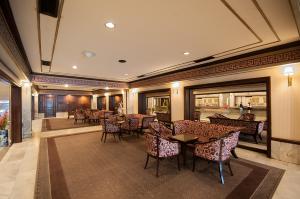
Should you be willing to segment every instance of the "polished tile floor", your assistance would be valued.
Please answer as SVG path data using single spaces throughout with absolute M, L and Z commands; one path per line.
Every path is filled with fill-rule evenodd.
M 34 191 L 39 147 L 40 137 L 45 137 L 69 134 L 81 133 L 101 130 L 101 126 L 94 126 L 92 127 L 88 127 L 39 133 L 35 133 L 32 139 L 28 139 L 21 143 L 13 144 L 0 162 L 0 199 L 32 199 L 34 195 Z M 276 160 L 267 158 L 262 154 L 257 153 L 241 149 L 237 149 L 237 154 L 242 158 L 280 168 L 286 170 L 286 171 L 275 193 L 273 198 L 282 198 L 286 199 L 299 198 L 300 192 L 299 183 L 300 185 L 300 165 L 297 165 Z

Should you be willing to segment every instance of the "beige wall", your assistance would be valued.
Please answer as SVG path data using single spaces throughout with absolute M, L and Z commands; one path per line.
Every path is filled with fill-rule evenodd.
M 234 74 L 216 77 L 204 78 L 200 80 L 186 81 L 181 82 L 178 94 L 174 93 L 172 88 L 171 100 L 172 118 L 173 121 L 183 119 L 184 117 L 184 95 L 183 90 L 184 86 L 195 85 L 219 82 L 253 78 L 271 76 L 271 97 L 272 137 L 300 140 L 300 68 L 300 64 L 295 65 L 296 73 L 293 77 L 293 83 L 292 87 L 288 87 L 287 82 L 287 77 L 283 75 L 283 66 L 270 67 L 265 69 L 255 70 Z M 138 113 L 138 104 L 137 93 L 133 97 L 131 92 L 128 103 L 128 109 L 134 113 Z M 172 84 L 161 85 L 161 86 L 138 88 L 139 91 L 146 90 L 151 90 L 165 88 L 170 88 Z

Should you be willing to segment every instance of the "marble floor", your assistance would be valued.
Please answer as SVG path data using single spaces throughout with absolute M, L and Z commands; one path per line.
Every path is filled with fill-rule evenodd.
M 20 143 L 12 145 L 3 158 L 0 163 L 0 199 L 32 199 L 34 195 L 34 191 L 38 156 L 40 139 L 41 137 L 45 137 L 69 134 L 81 133 L 101 130 L 101 126 L 91 126 L 93 127 L 88 127 L 72 129 L 38 133 L 34 133 L 33 138 L 27 139 Z M 237 149 L 237 153 L 239 157 L 280 168 L 286 170 L 286 171 L 275 193 L 273 198 L 277 199 L 282 198 L 288 199 L 299 198 L 300 192 L 299 186 L 300 180 L 300 165 L 289 163 L 267 158 L 265 155 L 241 149 Z

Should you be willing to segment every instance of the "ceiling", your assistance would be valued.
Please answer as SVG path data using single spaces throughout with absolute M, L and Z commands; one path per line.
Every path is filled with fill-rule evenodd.
M 130 0 L 65 0 L 60 2 L 58 18 L 37 13 L 37 0 L 27 0 L 25 5 L 22 0 L 9 0 L 21 38 L 33 71 L 37 73 L 43 73 L 95 78 L 108 80 L 129 81 L 135 80 L 142 75 L 146 77 L 196 65 L 195 60 L 213 56 L 211 60 L 204 61 L 204 63 L 297 40 L 299 40 L 300 14 L 299 1 L 295 0 L 187 0 L 154 0 L 150 1 Z M 81 53 L 86 50 L 93 52 L 97 55 L 89 59 Z M 109 20 L 115 24 L 115 29 L 109 29 L 104 26 Z M 51 62 L 51 66 L 45 67 L 41 65 L 41 59 Z M 119 63 L 118 59 L 126 59 L 127 63 Z M 188 55 L 182 55 L 186 51 L 191 53 Z M 73 64 L 77 66 L 76 70 L 72 68 Z

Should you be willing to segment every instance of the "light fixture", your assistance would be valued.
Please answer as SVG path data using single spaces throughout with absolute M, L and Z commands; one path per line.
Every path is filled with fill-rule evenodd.
M 29 87 L 33 84 L 28 80 L 22 80 L 21 82 L 21 86 L 28 87 Z
M 128 76 L 127 72 L 126 74 L 123 75 Z
M 77 69 L 77 66 L 75 65 L 72 66 L 73 69 Z
M 123 89 L 122 92 L 123 96 L 125 93 L 125 91 Z
M 174 82 L 173 81 L 172 86 L 174 93 L 178 94 L 178 90 L 180 86 L 180 83 L 178 82 Z
M 286 66 L 284 69 L 283 74 L 284 72 L 284 75 L 288 77 L 288 87 L 292 86 L 292 75 L 294 75 L 294 68 L 291 66 Z
M 189 55 L 191 53 L 187 52 L 182 53 L 185 55 Z
M 113 29 L 115 26 L 115 24 L 111 22 L 107 22 L 106 24 L 105 22 L 105 26 L 110 29 Z
M 133 88 L 131 91 L 134 96 L 138 91 L 138 89 L 137 88 Z
M 69 85 L 67 84 L 65 84 L 64 87 L 69 87 Z
M 105 90 L 109 90 L 109 87 L 105 87 Z
M 92 58 L 92 57 L 96 56 L 96 53 L 95 53 L 91 51 L 86 50 L 82 52 L 84 56 L 88 58 Z
M 103 94 L 106 96 L 108 96 L 111 95 L 107 92 Z
M 126 63 L 127 61 L 123 59 L 118 60 L 119 63 Z

